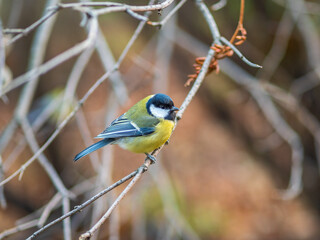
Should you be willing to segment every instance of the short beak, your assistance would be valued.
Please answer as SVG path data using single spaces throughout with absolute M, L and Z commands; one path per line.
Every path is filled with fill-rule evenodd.
M 174 106 L 171 108 L 171 110 L 172 112 L 176 111 L 180 111 L 178 110 L 180 109 Z

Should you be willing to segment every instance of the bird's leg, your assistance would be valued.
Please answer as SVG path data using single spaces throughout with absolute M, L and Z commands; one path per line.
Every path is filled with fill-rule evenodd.
M 147 157 L 151 160 L 152 164 L 156 163 L 156 158 L 148 153 L 145 153 Z

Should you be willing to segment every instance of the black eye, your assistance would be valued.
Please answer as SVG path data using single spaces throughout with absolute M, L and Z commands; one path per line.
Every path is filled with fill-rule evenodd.
M 162 104 L 160 104 L 159 107 L 160 108 L 164 109 L 166 107 Z

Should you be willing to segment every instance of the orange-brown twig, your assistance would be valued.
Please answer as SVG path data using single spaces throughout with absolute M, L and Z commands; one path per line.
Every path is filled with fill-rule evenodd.
M 246 39 L 246 35 L 247 33 L 244 27 L 243 27 L 244 9 L 245 4 L 245 0 L 241 0 L 240 11 L 238 24 L 236 29 L 232 37 L 231 38 L 230 43 L 233 43 L 236 39 L 240 41 L 237 42 L 233 44 L 238 45 L 239 45 L 243 43 Z M 239 31 L 241 35 L 239 37 Z
M 217 73 L 219 73 L 219 67 L 218 60 L 222 59 L 226 57 L 229 57 L 233 55 L 233 50 L 229 47 L 228 46 L 215 44 L 215 45 L 211 47 L 214 51 L 215 49 L 215 54 L 209 66 L 207 73 L 207 75 L 214 71 Z M 197 77 L 200 71 L 204 61 L 205 61 L 205 57 L 199 57 L 195 59 L 195 64 L 193 64 L 193 68 L 194 67 L 196 72 L 193 74 L 188 75 L 188 79 L 185 84 L 185 86 L 190 86 L 190 85 Z
M 215 52 L 214 58 L 212 60 L 208 70 L 207 75 L 214 71 L 219 74 L 219 69 L 218 60 L 222 59 L 226 57 L 231 57 L 234 53 L 234 52 L 229 46 L 223 45 L 213 44 L 215 45 L 211 48 L 216 51 Z M 246 39 L 247 32 L 243 26 L 245 0 L 241 0 L 239 19 L 237 27 L 230 41 L 231 45 L 234 42 L 234 45 L 241 45 Z M 204 57 L 199 57 L 195 59 L 195 64 L 192 66 L 194 67 L 196 72 L 193 74 L 188 75 L 188 79 L 185 84 L 185 86 L 190 86 L 190 85 L 197 77 L 199 73 L 203 63 L 205 59 Z M 233 41 L 237 40 L 236 42 Z

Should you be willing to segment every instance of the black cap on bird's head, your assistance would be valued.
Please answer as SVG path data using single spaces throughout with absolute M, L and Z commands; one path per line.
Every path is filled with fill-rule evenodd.
M 160 94 L 156 94 L 149 99 L 147 103 L 147 110 L 149 114 L 155 117 L 170 120 L 174 121 L 176 114 L 175 112 L 179 110 L 179 108 L 175 107 L 173 102 L 171 98 L 168 96 L 164 94 L 158 93 Z

